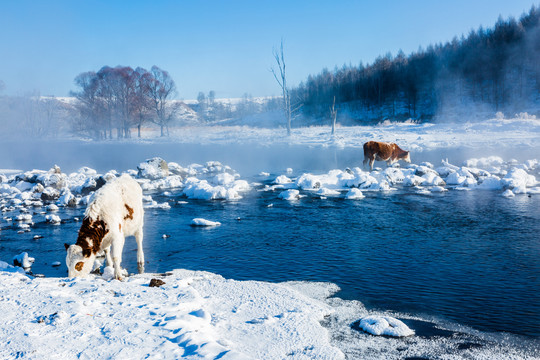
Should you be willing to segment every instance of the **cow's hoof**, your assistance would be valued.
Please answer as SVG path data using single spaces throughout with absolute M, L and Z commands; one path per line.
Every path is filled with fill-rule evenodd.
M 138 263 L 138 273 L 140 274 L 144 273 L 144 264 L 142 263 Z

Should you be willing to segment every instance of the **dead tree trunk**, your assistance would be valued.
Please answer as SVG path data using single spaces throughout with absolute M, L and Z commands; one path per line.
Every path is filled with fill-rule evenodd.
M 287 88 L 286 77 L 286 67 L 284 59 L 283 42 L 282 40 L 281 43 L 280 52 L 274 49 L 273 54 L 279 69 L 279 76 L 273 67 L 271 70 L 274 76 L 274 77 L 280 86 L 282 90 L 283 102 L 283 110 L 284 110 L 287 122 L 286 124 L 287 128 L 287 135 L 290 136 L 291 134 L 291 119 L 292 115 L 291 104 L 289 89 Z
M 335 107 L 335 103 L 336 99 L 334 95 L 333 102 L 333 104 L 330 110 L 331 110 L 332 125 L 332 129 L 331 134 L 334 135 L 337 116 L 337 110 Z

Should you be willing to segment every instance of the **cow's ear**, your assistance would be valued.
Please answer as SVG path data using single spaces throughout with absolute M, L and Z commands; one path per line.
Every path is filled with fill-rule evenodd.
M 67 251 L 70 245 L 66 243 L 64 244 L 66 251 Z

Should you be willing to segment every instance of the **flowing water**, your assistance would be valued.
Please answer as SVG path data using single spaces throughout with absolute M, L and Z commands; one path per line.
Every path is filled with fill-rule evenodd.
M 159 202 L 169 201 L 171 209 L 147 209 L 145 215 L 145 235 L 144 246 L 147 272 L 165 272 L 175 268 L 211 271 L 229 278 L 274 281 L 301 280 L 328 281 L 338 284 L 342 290 L 336 296 L 362 301 L 368 308 L 434 316 L 488 332 L 507 332 L 540 339 L 540 195 L 520 195 L 509 200 L 492 191 L 451 191 L 439 194 L 423 195 L 402 191 L 365 193 L 366 198 L 358 201 L 310 196 L 291 202 L 278 199 L 277 192 L 262 191 L 262 184 L 256 186 L 239 201 L 207 201 L 184 199 L 178 194 L 151 194 Z M 248 152 L 242 146 L 219 151 L 219 147 L 183 146 L 171 144 L 110 146 L 75 145 L 63 159 L 59 150 L 55 162 L 65 169 L 91 166 L 102 172 L 114 168 L 120 171 L 131 168 L 148 157 L 157 156 L 186 165 L 193 162 L 220 160 L 241 172 L 243 180 L 256 181 L 259 170 L 266 170 L 276 175 L 283 174 L 286 167 L 292 166 L 296 174 L 360 165 L 358 150 L 312 149 L 306 148 L 293 152 L 288 162 L 283 159 L 289 149 L 258 148 Z M 75 209 L 62 209 L 57 213 L 66 222 L 57 226 L 46 224 L 42 215 L 35 214 L 32 232 L 20 234 L 3 221 L 0 236 L 0 260 L 7 261 L 24 250 L 37 259 L 31 271 L 48 276 L 66 276 L 64 243 L 74 243 L 80 223 L 73 218 L 83 216 L 83 207 Z M 123 265 L 131 272 L 136 272 L 136 244 L 128 239 L 124 251 Z M 221 226 L 209 228 L 193 228 L 188 224 L 196 217 L 222 222 Z M 49 169 L 48 155 L 23 168 Z M 462 160 L 455 151 L 447 153 L 457 164 Z M 424 159 L 441 158 L 441 154 L 425 153 Z M 54 261 L 61 261 L 61 267 L 51 266 Z M 0 168 L 14 165 L 0 163 Z M 34 240 L 36 233 L 44 237 Z M 72 155 L 79 154 L 79 161 Z

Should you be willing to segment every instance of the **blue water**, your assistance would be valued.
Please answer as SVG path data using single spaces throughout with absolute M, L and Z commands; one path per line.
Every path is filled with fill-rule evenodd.
M 147 209 L 145 217 L 145 241 L 146 272 L 165 272 L 175 268 L 211 271 L 229 278 L 275 281 L 298 280 L 328 281 L 338 284 L 342 290 L 336 295 L 345 299 L 358 299 L 370 308 L 434 316 L 470 326 L 481 331 L 514 333 L 539 339 L 540 332 L 540 196 L 520 195 L 508 200 L 496 192 L 482 191 L 461 192 L 455 191 L 427 196 L 400 191 L 389 193 L 366 193 L 366 198 L 359 201 L 307 197 L 293 203 L 277 199 L 277 193 L 260 191 L 256 188 L 238 201 L 202 201 L 152 195 L 158 202 L 171 201 L 172 209 Z M 58 212 L 67 222 L 59 226 L 45 224 L 41 215 L 34 215 L 35 225 L 30 233 L 19 234 L 2 223 L 4 229 L 0 234 L 0 260 L 9 261 L 13 255 L 26 251 L 37 259 L 32 271 L 47 276 L 66 276 L 63 242 L 73 243 L 80 224 L 72 219 L 83 214 L 84 208 Z M 125 247 L 123 265 L 131 272 L 136 272 L 136 244 L 128 240 Z M 221 226 L 210 228 L 193 228 L 188 225 L 195 216 L 222 222 Z M 53 261 L 62 261 L 62 267 L 51 267 Z M 44 235 L 43 239 L 33 240 L 35 234 Z M 179 199 L 188 204 L 176 204 Z M 132 160 L 135 165 L 141 160 Z

